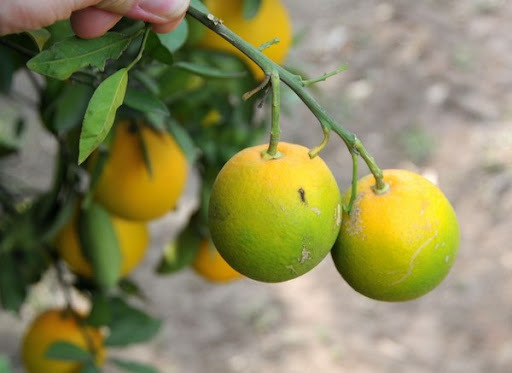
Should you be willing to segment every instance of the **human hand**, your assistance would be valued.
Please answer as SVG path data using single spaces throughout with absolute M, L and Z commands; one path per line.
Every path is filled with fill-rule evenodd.
M 76 0 L 72 1 L 58 0 L 3 0 L 1 5 L 0 20 L 0 36 L 8 34 L 32 30 L 47 26 L 59 20 L 70 18 L 73 30 L 81 38 L 94 38 L 102 35 L 111 28 L 124 16 L 152 23 L 154 32 L 167 33 L 176 28 L 182 20 L 191 0 Z

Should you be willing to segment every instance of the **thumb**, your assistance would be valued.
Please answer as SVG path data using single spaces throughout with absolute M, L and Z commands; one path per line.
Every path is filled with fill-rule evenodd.
M 188 8 L 190 1 L 188 0 L 102 0 L 95 6 L 97 8 L 128 17 L 141 20 L 155 24 L 167 23 L 181 18 Z
M 183 18 L 191 0 L 103 0 L 86 8 L 73 13 L 71 17 L 71 23 L 74 30 L 77 35 L 83 38 L 93 38 L 102 35 L 117 23 L 122 15 L 147 22 L 152 23 L 154 31 L 164 33 L 169 32 L 176 28 Z

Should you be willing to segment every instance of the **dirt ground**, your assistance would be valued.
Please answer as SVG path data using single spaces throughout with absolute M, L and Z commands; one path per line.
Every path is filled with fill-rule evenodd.
M 223 286 L 208 284 L 188 270 L 169 277 L 157 277 L 152 273 L 162 245 L 173 236 L 194 204 L 194 181 L 178 212 L 153 225 L 154 239 L 149 257 L 133 277 L 147 289 L 150 299 L 147 309 L 164 319 L 163 330 L 152 343 L 111 352 L 156 364 L 162 372 L 211 373 L 402 372 L 512 372 L 512 228 L 512 69 L 512 2 L 501 0 L 475 0 L 375 1 L 321 0 L 314 2 L 286 0 L 297 32 L 303 37 L 289 58 L 289 64 L 314 77 L 348 62 L 349 70 L 318 85 L 315 96 L 347 128 L 356 133 L 383 168 L 412 168 L 437 181 L 454 205 L 461 224 L 462 238 L 459 256 L 451 273 L 435 291 L 416 301 L 394 304 L 373 301 L 354 292 L 340 279 L 329 257 L 311 272 L 296 280 L 273 285 L 246 280 Z M 291 114 L 283 120 L 283 139 L 313 146 L 321 141 L 321 132 L 311 114 L 296 99 L 288 98 Z M 19 367 L 18 344 L 23 328 L 34 312 L 27 310 L 20 319 L 4 314 L 0 315 L 0 351 L 11 357 L 13 365 Z M 40 146 L 38 156 L 17 158 L 15 166 L 23 165 L 32 179 L 43 185 L 51 163 L 40 154 L 52 155 L 52 142 L 39 138 L 30 140 Z M 343 188 L 348 186 L 350 175 L 350 158 L 342 142 L 334 137 L 323 154 Z M 37 290 L 31 305 L 34 310 L 54 300 L 50 278 L 48 287 Z

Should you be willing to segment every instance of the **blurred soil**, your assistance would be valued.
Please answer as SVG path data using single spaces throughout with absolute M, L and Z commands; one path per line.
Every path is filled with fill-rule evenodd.
M 459 257 L 450 275 L 435 291 L 416 301 L 394 304 L 372 301 L 354 292 L 342 281 L 328 257 L 319 267 L 301 278 L 286 283 L 270 285 L 246 280 L 223 286 L 208 284 L 189 270 L 170 277 L 157 277 L 152 273 L 163 245 L 176 234 L 194 203 L 194 181 L 178 212 L 153 225 L 154 239 L 149 257 L 133 277 L 146 289 L 150 299 L 147 309 L 165 319 L 163 330 L 152 343 L 113 353 L 157 364 L 163 372 L 212 373 L 399 372 L 448 372 L 512 372 L 512 107 L 512 3 L 504 0 L 475 0 L 375 1 L 321 0 L 314 2 L 286 0 L 300 41 L 289 58 L 289 64 L 313 78 L 348 62 L 349 70 L 318 85 L 313 94 L 346 128 L 356 133 L 383 168 L 406 168 L 416 170 L 436 181 L 450 198 L 460 219 L 462 238 Z M 39 137 L 29 139 L 38 151 L 18 158 L 9 166 L 25 180 L 43 188 L 50 173 L 52 141 Z M 313 146 L 321 142 L 321 131 L 312 116 L 292 95 L 285 95 L 291 113 L 284 119 L 283 139 Z M 0 315 L 0 351 L 7 353 L 18 367 L 18 344 L 23 328 L 34 312 L 28 309 L 20 319 L 4 314 Z M 323 154 L 344 190 L 348 185 L 351 171 L 350 158 L 342 142 L 334 137 Z M 57 300 L 50 277 L 46 286 L 36 290 L 31 306 L 35 310 Z

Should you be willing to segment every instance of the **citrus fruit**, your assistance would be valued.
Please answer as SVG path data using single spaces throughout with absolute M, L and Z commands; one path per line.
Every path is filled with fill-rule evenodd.
M 146 222 L 131 221 L 120 218 L 114 215 L 110 215 L 114 229 L 119 242 L 119 246 L 122 258 L 120 276 L 123 277 L 131 273 L 144 258 L 149 242 L 149 232 Z M 91 278 L 93 273 L 93 267 L 84 255 L 81 247 L 78 232 L 78 214 L 76 214 L 62 229 L 56 236 L 55 245 L 60 256 L 68 265 L 73 272 L 87 278 Z
M 235 270 L 224 260 L 210 240 L 211 239 L 202 239 L 200 243 L 197 255 L 192 265 L 196 273 L 197 273 L 202 277 L 213 282 L 227 282 L 242 278 L 243 276 Z
M 329 252 L 336 239 L 341 221 L 341 198 L 336 181 L 329 168 L 320 157 L 310 159 L 307 148 L 299 145 L 280 142 L 277 149 L 283 156 L 277 159 L 267 159 L 261 155 L 268 145 L 262 145 L 246 148 L 235 155 L 224 165 L 213 184 L 209 204 L 209 226 L 214 244 L 224 259 L 236 270 L 247 277 L 264 282 L 276 282 L 285 281 L 299 276 L 314 268 Z
M 243 0 L 206 0 L 204 2 L 209 11 L 215 16 L 222 20 L 223 24 L 225 25 L 247 42 L 257 47 L 278 37 L 280 42 L 263 50 L 264 54 L 276 63 L 280 64 L 284 61 L 292 41 L 292 30 L 290 18 L 286 9 L 280 0 L 262 0 L 260 7 L 256 15 L 250 19 L 245 19 L 243 12 Z M 249 66 L 254 75 L 258 80 L 262 79 L 264 75 L 261 69 L 244 54 L 220 36 L 212 31 L 208 29 L 199 43 L 200 46 L 232 53 L 242 58 Z
M 383 176 L 390 189 L 380 194 L 372 190 L 375 183 L 373 176 L 369 175 L 359 180 L 357 184 L 357 195 L 350 215 L 345 212 L 339 236 L 331 252 L 337 270 L 353 289 L 370 298 L 386 301 L 404 301 L 413 299 L 423 295 L 435 288 L 444 278 L 452 266 L 457 255 L 460 237 L 458 222 L 454 210 L 447 199 L 438 187 L 420 175 L 406 170 L 384 170 Z M 345 204 L 349 201 L 351 193 L 350 188 L 343 197 Z
M 103 336 L 99 330 L 82 324 L 82 317 L 70 310 L 52 309 L 40 314 L 29 326 L 22 340 L 22 359 L 27 373 L 77 373 L 81 372 L 82 364 L 75 361 L 67 361 L 52 359 L 45 356 L 47 351 L 54 342 L 65 342 L 73 344 L 82 349 L 93 353 L 95 357 L 95 362 L 97 366 L 102 365 L 105 359 L 105 349 L 103 343 Z
M 132 220 L 150 220 L 161 216 L 175 207 L 177 202 L 183 191 L 187 175 L 187 161 L 183 152 L 172 136 L 166 132 L 156 132 L 147 126 L 131 121 L 121 121 L 116 127 L 113 141 L 109 155 L 95 189 L 95 199 L 111 212 L 120 217 Z M 148 169 L 141 142 L 145 144 L 146 153 L 151 167 Z M 95 163 L 93 158 L 91 170 Z

